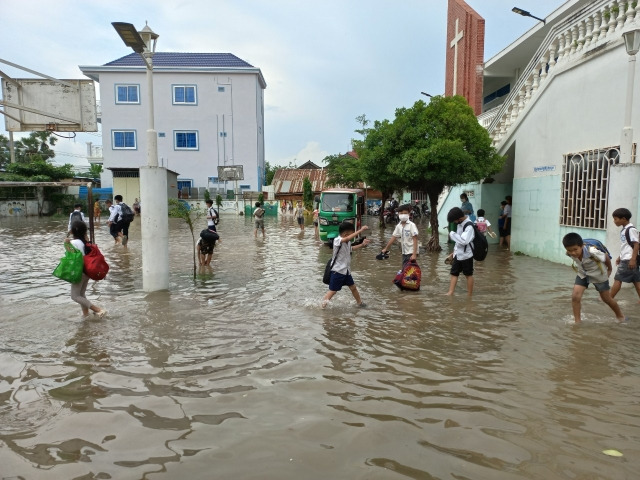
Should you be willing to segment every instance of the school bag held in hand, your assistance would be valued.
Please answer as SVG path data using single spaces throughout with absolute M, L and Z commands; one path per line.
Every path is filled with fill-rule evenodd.
M 119 204 L 121 208 L 121 214 L 120 219 L 124 222 L 131 223 L 134 219 L 135 215 L 133 211 L 129 206 L 122 202 Z
M 84 264 L 84 272 L 90 279 L 98 281 L 99 280 L 104 279 L 109 270 L 109 266 L 104 258 L 97 245 L 87 242 L 85 246 L 85 254 L 83 258 Z
M 414 260 L 410 260 L 404 264 L 403 268 L 398 272 L 393 281 L 394 284 L 402 290 L 411 290 L 416 291 L 420 289 L 421 277 L 421 270 L 416 261 Z
M 52 273 L 56 277 L 71 283 L 78 283 L 82 280 L 83 266 L 83 257 L 82 252 L 74 247 L 68 250 L 65 245 L 65 256 L 60 259 L 60 263 Z
M 463 228 L 463 233 L 469 225 L 474 229 L 474 237 L 470 244 L 473 254 L 473 259 L 477 261 L 482 261 L 486 258 L 488 251 L 488 242 L 484 234 L 481 233 L 478 228 L 473 222 L 470 221 L 465 224 Z M 466 244 L 465 247 L 466 250 Z

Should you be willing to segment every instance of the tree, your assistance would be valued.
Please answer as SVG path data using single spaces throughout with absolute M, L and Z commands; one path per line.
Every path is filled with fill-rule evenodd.
M 312 210 L 313 204 L 313 194 L 312 185 L 310 180 L 308 176 L 303 179 L 303 205 L 306 210 Z
M 4 135 L 0 134 L 0 171 L 6 168 L 9 164 L 11 159 L 10 157 L 9 138 Z
M 323 162 L 327 164 L 326 170 L 327 172 L 327 180 L 325 185 L 331 187 L 339 186 L 347 188 L 356 188 L 359 183 L 363 182 L 362 171 L 359 158 L 357 158 L 347 154 L 343 155 L 330 155 L 324 158 Z
M 392 124 L 387 120 L 382 121 L 375 121 L 372 128 L 363 130 L 364 140 L 353 140 L 354 149 L 358 155 L 362 178 L 371 187 L 381 192 L 383 205 L 385 201 L 391 197 L 394 191 L 404 187 L 406 182 L 392 167 L 393 156 L 398 156 L 399 152 L 395 148 L 395 141 L 393 137 Z M 384 227 L 383 209 L 380 209 L 380 225 Z
M 58 181 L 74 177 L 73 168 L 72 164 L 66 164 L 62 166 L 56 166 L 43 160 L 35 160 L 27 163 L 14 163 L 7 165 L 7 174 L 0 174 L 0 177 L 9 181 Z
M 277 169 L 276 167 L 272 167 L 269 162 L 265 162 L 265 181 L 264 185 L 271 185 L 273 181 L 273 178 Z
M 475 115 L 465 98 L 460 96 L 448 97 L 437 96 L 432 98 L 428 105 L 421 100 L 417 101 L 411 108 L 400 108 L 396 110 L 395 120 L 391 126 L 388 140 L 392 143 L 390 159 L 391 170 L 397 173 L 403 180 L 404 185 L 409 188 L 426 192 L 430 201 L 432 235 L 426 247 L 428 251 L 440 251 L 438 231 L 437 208 L 438 197 L 446 187 L 480 180 L 500 171 L 504 164 L 505 158 L 497 154 L 487 130 L 479 124 Z
M 48 161 L 55 157 L 55 153 L 52 148 L 57 141 L 57 138 L 49 132 L 43 131 L 45 132 L 31 132 L 28 137 L 23 138 L 15 143 L 16 153 L 16 162 L 27 162 L 41 160 Z
M 194 281 L 196 278 L 197 269 L 196 254 L 196 243 L 194 229 L 194 225 L 203 214 L 202 210 L 193 210 L 186 202 L 173 198 L 168 199 L 169 216 L 171 217 L 183 219 L 189 228 L 192 237 L 193 247 L 193 273 Z

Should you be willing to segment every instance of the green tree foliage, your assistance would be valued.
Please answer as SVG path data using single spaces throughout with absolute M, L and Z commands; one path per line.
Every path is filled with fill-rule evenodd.
M 426 192 L 430 200 L 432 216 L 431 220 L 432 236 L 427 245 L 427 251 L 440 251 L 438 232 L 437 209 L 437 199 L 446 186 L 451 186 L 480 180 L 500 171 L 504 164 L 505 158 L 497 154 L 487 130 L 480 125 L 473 111 L 464 98 L 460 96 L 448 97 L 437 96 L 432 98 L 428 105 L 421 100 L 415 103 L 412 108 L 397 108 L 395 120 L 392 125 L 393 153 L 390 168 L 404 180 L 405 187 Z
M 331 187 L 339 186 L 347 188 L 355 188 L 359 183 L 363 181 L 362 169 L 360 164 L 360 160 L 350 155 L 329 155 L 322 160 L 326 165 L 327 177 L 326 186 Z
M 277 169 L 275 166 L 271 166 L 269 162 L 265 162 L 265 185 L 271 185 L 273 181 L 274 176 Z
M 306 210 L 312 210 L 313 204 L 313 195 L 312 184 L 309 177 L 305 177 L 303 181 L 303 205 Z
M 364 140 L 353 140 L 354 149 L 358 155 L 362 178 L 368 185 L 382 193 L 382 203 L 391 198 L 394 191 L 403 188 L 406 183 L 392 167 L 393 157 L 400 154 L 395 147 L 395 140 L 393 136 L 392 124 L 387 120 L 382 121 L 374 121 L 372 129 L 363 129 Z M 383 209 L 380 209 L 380 225 L 384 227 L 383 216 Z
M 58 181 L 74 177 L 73 167 L 70 163 L 62 166 L 56 166 L 43 160 L 38 160 L 27 163 L 17 163 L 9 164 L 6 169 L 7 173 L 0 173 L 0 179 L 7 181 Z
M 219 210 L 223 202 L 222 196 L 219 194 L 217 194 L 216 197 L 215 202 L 218 208 Z
M 0 170 L 4 169 L 9 165 L 10 161 L 10 156 L 9 139 L 7 136 L 0 134 Z
M 47 161 L 55 158 L 55 153 L 52 147 L 57 143 L 57 138 L 49 132 L 31 132 L 28 137 L 25 137 L 14 143 L 16 151 L 16 162 L 19 163 L 42 160 Z
M 192 237 L 193 249 L 193 273 L 194 281 L 196 278 L 197 269 L 196 254 L 196 242 L 194 229 L 197 222 L 204 214 L 204 211 L 191 209 L 186 202 L 173 198 L 168 198 L 168 212 L 170 217 L 179 218 L 183 219 L 189 228 Z

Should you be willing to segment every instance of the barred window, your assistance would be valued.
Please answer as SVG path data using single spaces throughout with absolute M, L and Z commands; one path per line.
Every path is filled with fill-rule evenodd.
M 564 155 L 560 220 L 560 225 L 598 229 L 606 229 L 607 223 L 607 210 L 610 166 L 619 163 L 620 157 L 619 147 L 612 147 L 604 149 L 592 150 Z

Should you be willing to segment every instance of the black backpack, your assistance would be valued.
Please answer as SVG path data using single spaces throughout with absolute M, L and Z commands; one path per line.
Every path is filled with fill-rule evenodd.
M 77 221 L 83 221 L 83 216 L 81 212 L 76 210 L 74 210 L 71 214 L 70 219 L 70 223 L 72 226 L 74 222 Z
M 131 208 L 123 202 L 120 202 L 121 211 L 120 218 L 121 221 L 129 223 L 133 221 L 135 215 Z
M 209 216 L 211 216 L 213 217 L 212 213 L 216 214 L 215 215 L 215 219 L 214 217 L 213 220 L 214 225 L 218 225 L 219 221 L 219 214 L 217 210 L 215 208 L 211 207 L 209 209 Z
M 215 242 L 219 239 L 219 235 L 215 232 L 211 231 L 207 229 L 205 229 L 201 231 L 200 236 L 203 241 L 209 244 L 215 244 Z
M 480 232 L 478 228 L 473 222 L 470 221 L 465 224 L 463 228 L 463 232 L 470 225 L 474 230 L 474 238 L 470 244 L 473 252 L 473 256 L 474 260 L 478 261 L 482 261 L 486 258 L 488 251 L 488 243 L 486 237 Z
M 631 241 L 630 233 L 629 232 L 630 228 L 636 228 L 634 227 L 626 227 L 624 230 L 626 239 L 629 246 L 633 247 L 634 242 Z M 637 259 L 640 260 L 640 251 L 639 249 Z M 611 255 L 608 256 L 611 258 Z

